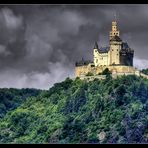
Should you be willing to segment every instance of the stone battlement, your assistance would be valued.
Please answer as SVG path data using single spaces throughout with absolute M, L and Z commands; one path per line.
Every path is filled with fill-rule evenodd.
M 92 80 L 96 78 L 99 79 L 105 79 L 105 76 L 104 75 L 100 75 L 107 67 L 111 73 L 113 78 L 116 78 L 117 76 L 126 75 L 134 75 L 141 76 L 145 78 L 148 78 L 148 75 L 146 75 L 142 73 L 137 69 L 131 66 L 118 65 L 104 66 L 97 66 L 95 67 L 91 65 L 93 64 L 87 64 L 89 65 L 77 66 L 75 69 L 75 73 L 76 77 L 80 77 L 82 79 L 88 79 Z M 86 76 L 89 72 L 93 74 L 93 76 Z
M 139 71 L 135 68 L 131 66 L 118 65 L 112 66 L 114 65 L 108 66 L 97 66 L 95 67 L 90 64 L 82 66 L 77 66 L 75 69 L 75 73 L 76 77 L 79 77 L 85 75 L 89 72 L 93 73 L 93 75 L 97 75 L 101 73 L 107 68 L 109 69 L 109 72 L 110 70 L 112 74 L 117 74 L 115 73 L 121 74 L 119 73 L 123 74 L 127 74 L 131 73 L 132 74 L 139 73 Z

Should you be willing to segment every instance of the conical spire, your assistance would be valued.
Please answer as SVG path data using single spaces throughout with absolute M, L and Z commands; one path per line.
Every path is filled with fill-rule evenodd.
M 94 49 L 98 49 L 98 45 L 97 42 L 95 42 Z

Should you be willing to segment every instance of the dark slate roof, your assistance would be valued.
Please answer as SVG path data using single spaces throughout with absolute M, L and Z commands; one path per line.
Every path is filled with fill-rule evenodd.
M 119 41 L 117 42 L 123 41 L 117 36 L 113 36 L 110 41 Z
M 98 49 L 99 53 L 107 53 L 109 51 L 109 47 L 100 47 L 102 48 Z
M 129 47 L 127 43 L 125 42 L 123 42 L 122 45 L 122 49 L 129 49 Z

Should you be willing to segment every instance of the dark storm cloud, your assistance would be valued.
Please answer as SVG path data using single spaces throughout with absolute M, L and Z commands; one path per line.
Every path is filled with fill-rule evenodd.
M 55 83 L 64 79 L 68 76 L 74 77 L 74 63 L 83 57 L 92 60 L 93 47 L 95 41 L 98 41 L 99 46 L 108 46 L 108 36 L 111 29 L 111 22 L 113 19 L 116 11 L 119 26 L 121 33 L 121 38 L 129 43 L 129 44 L 135 51 L 135 56 L 134 63 L 136 67 L 147 67 L 148 62 L 147 58 L 148 52 L 148 45 L 147 41 L 148 35 L 148 5 L 1 5 L 0 8 L 0 79 L 0 87 L 28 87 L 45 88 L 47 89 Z

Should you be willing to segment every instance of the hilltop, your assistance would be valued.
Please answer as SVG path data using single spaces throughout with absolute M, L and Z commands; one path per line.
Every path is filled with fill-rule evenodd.
M 6 113 L 4 117 L 0 119 L 0 143 L 148 143 L 148 79 L 147 79 L 133 75 L 123 76 L 116 79 L 109 77 L 104 80 L 94 80 L 89 82 L 83 81 L 78 78 L 72 80 L 68 78 L 64 81 L 60 83 L 57 83 L 47 91 L 42 91 L 36 96 L 30 96 L 26 99 L 16 108 Z

